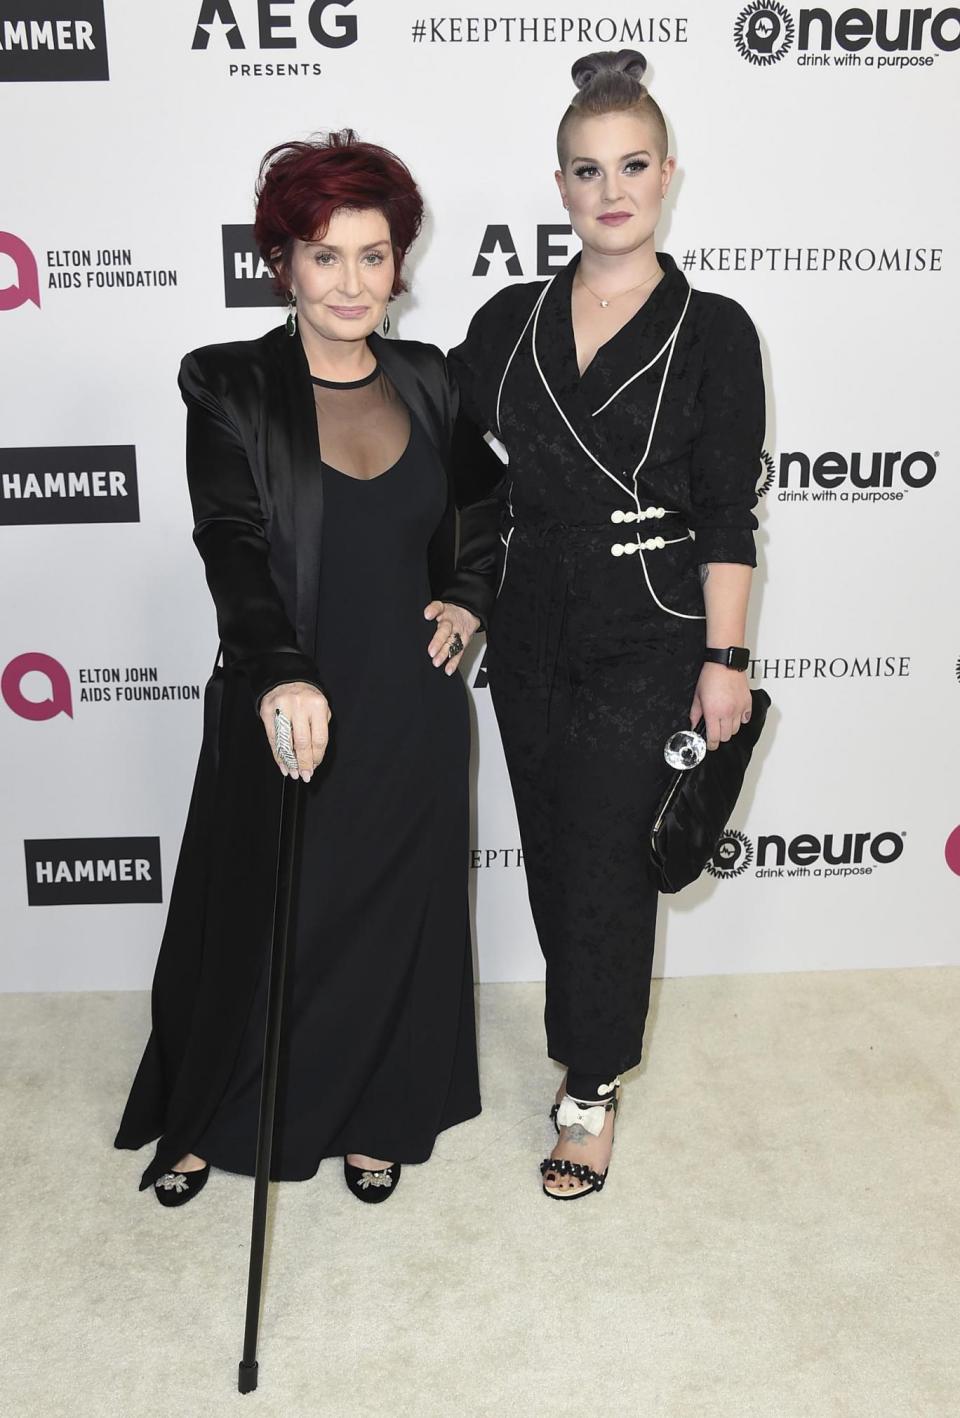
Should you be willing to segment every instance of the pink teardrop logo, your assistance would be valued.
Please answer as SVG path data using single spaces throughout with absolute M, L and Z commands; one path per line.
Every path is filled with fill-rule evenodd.
M 0 693 L 7 704 L 19 717 L 35 721 L 46 721 L 62 713 L 73 717 L 72 693 L 69 676 L 64 667 L 52 657 L 37 651 L 19 655 L 7 665 L 0 677 Z M 22 679 L 32 671 L 46 676 L 50 692 L 49 697 L 38 700 L 28 698 L 22 690 Z
M 11 285 L 0 285 L 0 311 L 12 311 L 29 302 L 40 307 L 39 276 L 37 263 L 33 253 L 24 241 L 13 233 L 0 231 L 0 254 L 10 258 L 16 269 L 16 281 Z
M 945 857 L 948 867 L 960 877 L 960 826 L 957 826 L 948 836 L 945 846 Z

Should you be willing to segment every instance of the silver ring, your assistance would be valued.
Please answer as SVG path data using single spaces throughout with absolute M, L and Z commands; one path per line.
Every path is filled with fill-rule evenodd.
M 446 657 L 447 660 L 454 658 L 463 651 L 464 645 L 461 637 L 458 632 L 454 632 L 449 645 Z
M 299 765 L 293 748 L 292 731 L 292 723 L 282 710 L 277 707 L 274 717 L 275 739 L 275 753 L 278 760 L 290 773 L 299 772 Z

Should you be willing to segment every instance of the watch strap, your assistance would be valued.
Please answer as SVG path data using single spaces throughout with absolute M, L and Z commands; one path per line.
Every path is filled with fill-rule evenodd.
M 748 648 L 735 646 L 724 648 L 706 648 L 704 652 L 704 660 L 713 663 L 718 663 L 735 670 L 744 671 L 749 667 L 750 659 L 750 652 Z

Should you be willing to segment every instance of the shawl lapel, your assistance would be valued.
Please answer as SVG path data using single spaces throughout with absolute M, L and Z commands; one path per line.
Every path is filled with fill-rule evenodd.
M 440 455 L 445 467 L 448 461 L 448 451 L 452 425 L 452 411 L 445 397 L 446 391 L 437 377 L 436 366 L 431 369 L 427 363 L 419 358 L 417 347 L 384 339 L 375 333 L 368 336 L 368 343 L 385 373 L 412 414 L 416 417 Z
M 661 352 L 681 317 L 688 290 L 688 282 L 669 255 L 658 252 L 658 260 L 665 274 L 638 313 L 601 347 L 583 377 L 583 393 L 590 398 L 592 416 L 639 370 L 656 360 L 647 373 L 641 374 L 619 397 L 640 385 L 658 390 L 666 354 Z
M 537 325 L 536 354 L 545 381 L 582 442 L 611 472 L 620 477 L 633 471 L 644 450 L 668 352 L 662 349 L 680 319 L 689 284 L 667 253 L 657 253 L 665 275 L 641 309 L 600 348 L 581 377 L 578 369 L 571 309 L 572 284 L 580 258 L 579 253 L 557 277 L 544 302 Z M 623 419 L 621 400 L 628 400 L 630 419 Z M 635 379 L 631 378 L 653 360 L 651 367 Z M 622 394 L 617 392 L 630 379 Z
M 278 327 L 274 340 L 274 356 L 267 392 L 266 457 L 274 506 L 271 539 L 279 572 L 286 582 L 298 644 L 309 652 L 314 647 L 320 571 L 320 552 L 323 500 L 316 410 L 306 355 L 300 337 L 290 338 L 282 327 Z
M 316 611 L 319 595 L 323 500 L 320 447 L 316 410 L 307 358 L 300 338 L 290 338 L 280 326 L 266 338 L 271 353 L 266 390 L 264 457 L 271 500 L 271 527 L 272 565 L 295 627 L 297 643 L 309 652 L 315 650 Z M 368 338 L 369 345 L 387 375 L 440 454 L 443 465 L 447 469 L 453 414 L 448 383 L 440 377 L 432 352 L 421 357 L 417 346 L 387 341 L 372 333 Z M 448 516 L 452 511 L 452 491 L 448 475 Z

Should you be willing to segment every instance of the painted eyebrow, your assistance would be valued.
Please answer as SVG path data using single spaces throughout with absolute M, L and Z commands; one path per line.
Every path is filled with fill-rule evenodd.
M 617 160 L 622 162 L 634 157 L 638 157 L 643 156 L 650 157 L 651 155 L 648 150 L 639 150 L 624 155 Z M 574 162 L 588 162 L 596 165 L 600 165 L 599 160 L 591 157 L 574 157 L 569 161 Z
M 343 249 L 333 245 L 324 241 L 318 241 L 314 242 L 307 242 L 306 245 L 312 247 L 320 247 L 340 255 Z M 366 252 L 384 247 L 388 247 L 390 243 L 388 239 L 383 239 L 381 241 L 369 244 L 361 248 L 361 252 Z

